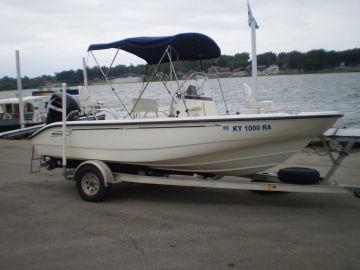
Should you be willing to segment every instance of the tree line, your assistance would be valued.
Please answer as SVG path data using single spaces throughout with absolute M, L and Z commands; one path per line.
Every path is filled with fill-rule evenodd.
M 357 48 L 343 51 L 327 51 L 323 49 L 312 50 L 304 53 L 297 51 L 276 53 L 272 52 L 266 52 L 257 56 L 258 65 L 267 66 L 274 64 L 278 65 L 281 70 L 291 69 L 306 72 L 316 72 L 327 69 L 332 69 L 337 67 L 342 63 L 347 66 L 353 66 L 360 65 L 360 49 Z M 215 61 L 186 61 L 176 63 L 176 71 L 180 73 L 189 73 L 193 71 L 205 71 L 214 64 L 220 67 L 228 67 L 232 70 L 243 70 L 250 69 L 251 63 L 250 55 L 246 52 L 233 55 L 222 55 Z M 53 75 L 44 75 L 32 78 L 26 76 L 22 78 L 22 85 L 24 89 L 28 89 L 39 88 L 60 83 L 65 82 L 69 85 L 79 85 L 83 83 L 83 72 L 80 68 L 76 70 L 69 70 L 56 73 Z M 137 65 L 118 65 L 109 69 L 106 67 L 102 67 L 103 71 L 113 78 L 123 76 L 127 74 L 138 75 L 151 74 L 154 70 L 154 66 L 149 66 L 142 64 Z M 0 91 L 5 90 L 12 90 L 17 88 L 16 79 L 5 76 L 0 79 Z M 88 78 L 91 81 L 99 81 L 103 79 L 100 69 L 97 67 L 87 68 Z M 169 71 L 169 63 L 161 65 L 159 71 L 166 73 Z

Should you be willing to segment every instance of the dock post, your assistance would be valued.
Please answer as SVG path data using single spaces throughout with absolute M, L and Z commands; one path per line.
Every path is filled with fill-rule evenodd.
M 251 24 L 251 28 L 252 44 L 252 86 L 252 91 L 254 99 L 257 103 L 258 100 L 257 89 L 257 62 L 256 43 L 256 31 L 255 24 L 254 20 Z
M 17 88 L 18 92 L 17 93 L 19 101 L 19 113 L 20 117 L 19 120 L 20 128 L 24 128 L 25 127 L 24 116 L 24 109 L 22 99 L 22 87 L 21 78 L 20 67 L 20 63 L 19 50 L 15 50 L 16 65 L 17 77 Z
M 66 109 L 66 83 L 62 83 L 62 135 L 63 139 L 62 152 L 62 165 L 64 169 L 64 175 L 67 175 L 65 174 L 66 170 L 66 116 L 67 118 Z
M 258 25 L 254 17 L 253 16 L 250 6 L 249 1 L 247 2 L 248 8 L 248 22 L 251 29 L 251 39 L 252 51 L 251 55 L 252 69 L 252 94 L 255 101 L 258 102 L 257 85 L 257 62 L 256 41 L 256 29 L 258 29 Z
M 83 71 L 84 85 L 86 87 L 88 86 L 88 82 L 87 71 L 87 67 L 85 59 L 85 57 L 82 58 L 83 67 Z

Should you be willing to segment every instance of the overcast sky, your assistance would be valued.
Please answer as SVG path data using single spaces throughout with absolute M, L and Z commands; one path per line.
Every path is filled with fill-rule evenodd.
M 247 11 L 246 0 L 154 0 L 150 1 L 142 0 L 32 0 L 0 0 L 0 77 L 7 76 L 16 77 L 14 50 L 20 50 L 22 74 L 32 77 L 44 74 L 51 74 L 64 70 L 81 68 L 81 58 L 86 55 L 88 44 L 108 42 L 136 36 L 153 36 L 170 35 L 182 32 L 200 32 L 211 36 L 219 45 L 223 54 L 232 54 L 251 50 L 250 33 L 247 23 Z M 360 47 L 360 0 L 256 0 L 251 1 L 254 16 L 260 27 L 257 33 L 258 54 L 269 51 L 277 52 L 297 50 L 302 51 L 318 48 L 341 50 Z M 115 64 L 144 63 L 141 59 L 123 52 Z M 109 61 L 109 57 L 101 54 L 103 62 Z

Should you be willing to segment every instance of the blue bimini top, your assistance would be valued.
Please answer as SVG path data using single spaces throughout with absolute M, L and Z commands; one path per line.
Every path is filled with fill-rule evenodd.
M 220 49 L 213 39 L 203 34 L 197 33 L 183 33 L 172 36 L 154 37 L 141 37 L 129 38 L 109 43 L 99 44 L 93 44 L 89 46 L 88 51 L 108 49 L 112 48 L 124 50 L 137 56 L 145 60 L 149 65 L 158 64 L 169 45 L 176 53 L 176 59 L 180 61 L 193 60 L 203 60 L 216 58 L 220 57 L 221 53 Z M 169 58 L 165 56 L 161 62 L 169 62 Z

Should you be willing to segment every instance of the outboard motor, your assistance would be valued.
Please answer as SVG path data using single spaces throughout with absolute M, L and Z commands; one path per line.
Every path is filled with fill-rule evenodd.
M 47 115 L 46 124 L 49 124 L 54 122 L 58 122 L 62 121 L 62 92 L 59 91 L 54 93 L 51 97 L 48 104 L 48 111 Z M 67 94 L 66 99 L 67 100 L 66 104 L 67 110 L 66 114 L 67 116 L 67 121 L 73 121 L 77 120 L 80 112 L 80 108 L 76 100 L 71 95 Z M 61 159 L 47 156 L 43 157 L 44 164 L 48 170 L 63 166 L 61 164 Z
M 50 123 L 62 121 L 62 94 L 59 90 L 59 92 L 55 92 L 51 97 L 48 106 L 48 111 L 47 115 L 46 124 L 50 124 Z M 67 111 L 66 113 L 67 117 L 67 121 L 73 121 L 77 120 L 78 117 L 80 112 L 80 108 L 75 98 L 68 94 L 66 94 L 66 101 L 67 99 L 66 106 Z

